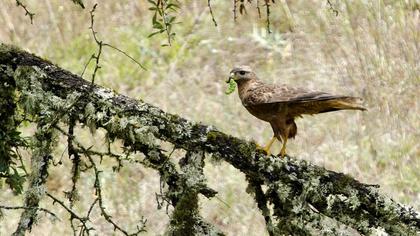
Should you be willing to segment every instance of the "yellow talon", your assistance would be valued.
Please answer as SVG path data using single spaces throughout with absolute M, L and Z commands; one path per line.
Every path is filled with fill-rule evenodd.
M 273 136 L 271 140 L 269 142 L 265 147 L 263 147 L 257 144 L 257 149 L 263 150 L 266 154 L 267 155 L 271 155 L 270 149 L 272 145 L 276 138 Z

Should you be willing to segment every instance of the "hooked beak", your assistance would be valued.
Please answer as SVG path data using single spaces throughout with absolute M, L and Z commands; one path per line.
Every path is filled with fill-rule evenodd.
M 228 80 L 224 81 L 227 83 L 230 83 L 231 80 L 235 80 L 235 73 L 231 72 L 229 77 Z

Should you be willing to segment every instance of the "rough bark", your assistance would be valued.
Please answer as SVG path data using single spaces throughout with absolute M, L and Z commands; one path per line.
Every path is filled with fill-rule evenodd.
M 171 143 L 177 148 L 183 149 L 190 153 L 204 152 L 229 163 L 246 175 L 249 182 L 248 192 L 253 195 L 267 223 L 267 229 L 270 235 L 293 234 L 305 235 L 312 234 L 334 234 L 334 228 L 344 226 L 352 228 L 365 235 L 379 230 L 394 235 L 412 235 L 420 232 L 420 215 L 413 208 L 402 205 L 379 193 L 378 187 L 361 183 L 347 175 L 328 170 L 310 163 L 289 158 L 282 159 L 274 156 L 267 156 L 257 150 L 255 144 L 226 134 L 213 127 L 189 121 L 176 115 L 166 113 L 153 105 L 115 93 L 109 89 L 94 85 L 78 76 L 60 68 L 48 61 L 31 54 L 9 46 L 0 45 L 0 78 L 6 77 L 6 71 L 11 71 L 19 89 L 31 90 L 33 86 L 20 87 L 25 79 L 30 83 L 39 83 L 42 96 L 60 101 L 73 100 L 72 106 L 67 106 L 77 121 L 91 127 L 103 127 L 111 139 L 117 138 L 123 140 L 125 145 L 135 151 L 140 151 L 147 154 L 152 166 L 159 166 L 159 171 L 174 188 L 182 188 L 188 192 L 172 195 L 171 201 L 175 201 L 175 211 L 172 220 L 178 219 L 183 222 L 192 215 L 176 214 L 176 205 L 181 206 L 186 202 L 196 203 L 198 192 L 211 198 L 215 193 L 198 180 L 190 180 L 198 184 L 185 186 L 185 180 L 179 181 L 187 175 L 181 175 L 169 165 L 164 164 L 167 157 L 160 152 L 155 140 L 163 140 Z M 202 160 L 195 160 L 183 166 L 198 173 L 201 167 L 194 164 Z M 194 204 L 190 211 L 199 219 L 195 212 L 198 208 Z M 179 226 L 172 229 L 176 231 L 183 228 Z M 60 119 L 66 123 L 66 115 Z M 40 99 L 34 103 L 45 103 Z M 65 109 L 64 105 L 55 110 Z M 187 178 L 195 178 L 190 174 Z M 262 185 L 268 190 L 263 191 Z M 201 178 L 201 173 L 196 178 Z M 332 224 L 327 222 L 337 222 Z

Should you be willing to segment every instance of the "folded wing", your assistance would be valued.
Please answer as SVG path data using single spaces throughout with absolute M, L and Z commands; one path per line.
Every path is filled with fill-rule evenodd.
M 249 95 L 245 102 L 249 105 L 268 104 L 282 103 L 283 105 L 287 104 L 288 111 L 288 115 L 293 117 L 303 114 L 314 114 L 333 111 L 346 109 L 355 110 L 367 110 L 361 105 L 362 101 L 361 98 L 349 96 L 333 95 L 329 93 L 316 91 L 312 91 L 299 88 L 291 88 L 284 85 L 266 85 L 256 88 L 254 88 L 252 94 Z

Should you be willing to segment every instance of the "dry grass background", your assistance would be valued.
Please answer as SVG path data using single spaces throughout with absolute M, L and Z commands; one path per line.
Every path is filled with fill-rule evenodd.
M 255 9 L 248 8 L 248 15 L 240 16 L 237 23 L 233 22 L 231 1 L 213 1 L 213 10 L 220 27 L 214 27 L 205 1 L 182 1 L 178 20 L 182 22 L 175 26 L 176 39 L 171 47 L 160 47 L 165 41 L 164 35 L 147 38 L 152 31 L 148 1 L 108 1 L 99 2 L 95 22 L 100 38 L 124 50 L 142 62 L 149 70 L 141 70 L 127 58 L 110 49 L 105 50 L 97 83 L 132 97 L 142 99 L 172 113 L 215 126 L 229 134 L 263 143 L 271 137 L 271 127 L 249 115 L 241 105 L 237 95 L 225 96 L 225 80 L 233 64 L 248 64 L 253 66 L 261 78 L 268 82 L 283 83 L 364 97 L 369 110 L 365 113 L 348 111 L 320 115 L 298 120 L 298 137 L 288 145 L 290 155 L 307 160 L 332 170 L 349 174 L 362 182 L 380 184 L 383 192 L 401 202 L 411 205 L 420 211 L 420 116 L 419 92 L 420 88 L 420 72 L 419 45 L 420 39 L 419 0 L 332 1 L 339 12 L 338 17 L 329 9 L 325 0 L 311 0 L 278 1 L 272 8 L 272 34 L 266 34 L 264 19 L 258 21 Z M 15 6 L 15 1 L 2 2 L 0 9 L 0 41 L 14 44 L 42 56 L 75 73 L 80 73 L 95 48 L 89 29 L 89 10 L 95 2 L 86 0 L 87 9 L 83 11 L 69 1 L 43 1 L 27 0 L 28 8 L 36 13 L 34 24 L 30 24 L 22 9 Z M 137 219 L 143 215 L 147 218 L 148 235 L 162 234 L 168 221 L 165 210 L 157 210 L 154 192 L 159 192 L 159 178 L 156 172 L 137 165 L 126 165 L 119 174 L 111 173 L 112 161 L 104 161 L 102 180 L 105 191 L 107 209 L 114 215 L 114 219 L 132 229 Z M 218 198 L 201 200 L 203 217 L 230 235 L 264 235 L 264 222 L 250 196 L 245 192 L 246 184 L 243 175 L 229 165 L 208 162 L 205 170 L 210 186 L 219 192 Z M 64 221 L 51 224 L 47 217 L 42 217 L 30 235 L 71 235 L 64 212 L 45 199 L 41 205 L 51 207 Z M 64 165 L 52 168 L 47 186 L 49 191 L 63 198 L 62 192 L 70 188 L 70 163 L 64 154 Z M 94 193 L 91 189 L 93 179 L 83 174 L 79 190 L 84 193 L 76 209 L 85 211 Z M 19 213 L 8 211 L 0 224 L 0 235 L 7 235 L 15 229 Z M 4 187 L 0 193 L 0 202 L 5 205 L 17 205 L 21 200 Z M 78 137 L 86 143 L 104 143 L 100 133 L 94 137 L 80 129 Z M 99 218 L 96 223 L 99 236 L 113 230 Z M 64 140 L 55 155 L 58 160 L 65 147 Z

